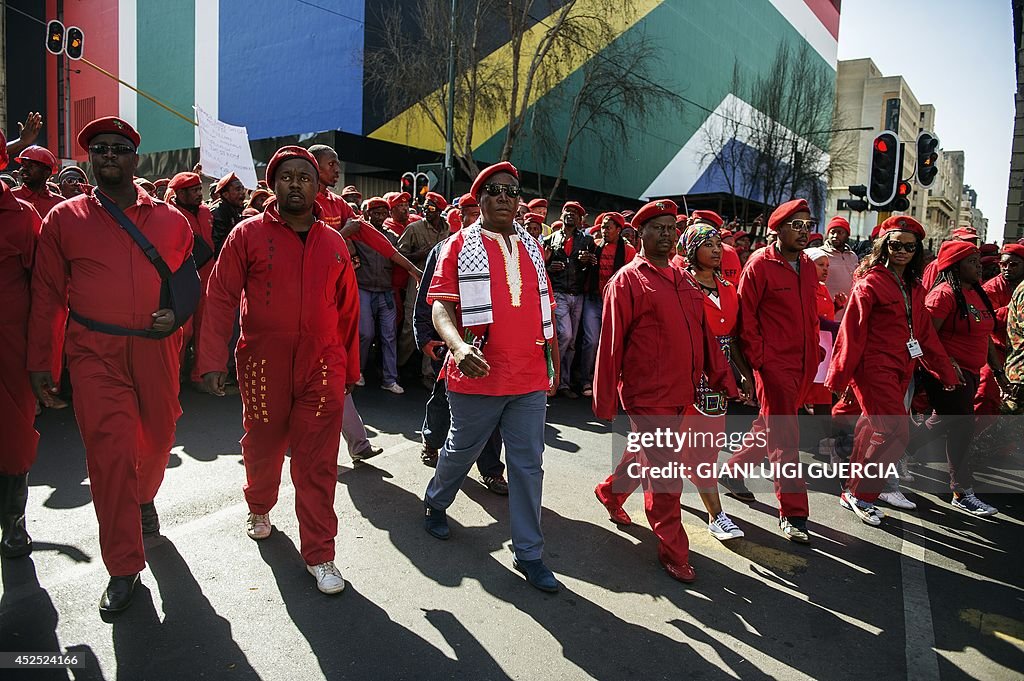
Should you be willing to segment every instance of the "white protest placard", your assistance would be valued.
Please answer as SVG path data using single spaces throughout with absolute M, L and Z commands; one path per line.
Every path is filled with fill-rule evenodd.
M 224 123 L 197 106 L 195 108 L 198 123 L 200 140 L 200 162 L 203 174 L 210 177 L 219 178 L 234 172 L 246 189 L 255 189 L 257 185 L 257 178 L 248 138 L 247 129 L 243 126 L 236 126 Z

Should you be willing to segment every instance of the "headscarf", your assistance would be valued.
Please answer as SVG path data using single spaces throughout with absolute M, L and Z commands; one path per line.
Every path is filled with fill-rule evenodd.
M 688 262 L 692 264 L 697 264 L 696 254 L 698 249 L 706 243 L 713 237 L 720 237 L 720 231 L 712 225 L 702 222 L 694 224 L 687 228 L 680 238 L 679 242 L 683 249 Z

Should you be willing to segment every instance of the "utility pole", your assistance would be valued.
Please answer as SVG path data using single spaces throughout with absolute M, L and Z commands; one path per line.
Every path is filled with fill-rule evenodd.
M 446 198 L 451 198 L 454 187 L 453 147 L 456 69 L 456 38 L 457 22 L 456 18 L 457 6 L 457 0 L 451 0 L 450 34 L 448 88 L 448 103 L 446 122 L 445 169 L 445 179 L 444 184 Z

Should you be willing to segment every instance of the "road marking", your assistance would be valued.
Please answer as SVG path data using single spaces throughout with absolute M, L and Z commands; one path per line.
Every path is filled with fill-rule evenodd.
M 900 552 L 906 648 L 906 670 L 908 681 L 933 681 L 939 679 L 938 659 L 935 649 L 935 639 L 930 600 L 928 595 L 925 566 L 926 551 L 924 547 L 906 539 L 908 526 L 912 526 L 919 531 L 923 528 L 920 519 L 909 513 L 900 513 L 904 528 Z
M 1006 616 L 983 612 L 976 609 L 960 610 L 960 620 L 977 629 L 983 634 L 993 636 L 1016 647 L 1024 653 L 1024 623 Z

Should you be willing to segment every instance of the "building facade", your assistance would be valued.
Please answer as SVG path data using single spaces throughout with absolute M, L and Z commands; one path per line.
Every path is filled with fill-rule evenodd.
M 1024 0 L 1012 0 L 1012 8 L 1015 62 L 1017 75 L 1017 89 L 1015 95 L 1015 104 L 1016 108 L 1011 158 L 1004 238 L 1008 241 L 1024 238 Z
M 928 237 L 938 243 L 950 237 L 951 233 L 959 224 L 961 199 L 964 175 L 964 151 L 944 151 L 939 156 L 938 165 L 939 171 L 932 186 L 925 191 L 927 198 L 926 222 L 928 230 Z M 919 187 L 914 191 L 923 191 Z

